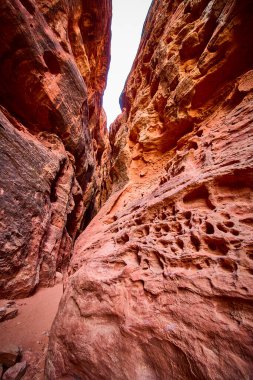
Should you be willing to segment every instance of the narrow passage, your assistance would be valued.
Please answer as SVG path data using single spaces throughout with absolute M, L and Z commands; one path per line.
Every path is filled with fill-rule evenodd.
M 107 82 L 107 87 L 104 96 L 103 104 L 107 115 L 107 123 L 108 129 L 111 124 L 121 112 L 119 104 L 119 97 L 124 87 L 125 82 L 130 71 L 139 45 L 143 25 L 149 9 L 152 0 L 113 0 L 112 34 L 111 51 L 111 62 Z

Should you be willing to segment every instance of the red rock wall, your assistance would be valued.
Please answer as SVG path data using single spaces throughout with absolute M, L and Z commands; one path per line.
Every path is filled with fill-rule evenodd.
M 253 229 L 253 152 L 252 148 L 253 58 L 251 50 L 253 31 L 253 1 L 191 0 L 187 1 L 155 0 L 149 12 L 138 53 L 121 98 L 123 112 L 111 128 L 113 194 L 77 241 L 71 264 L 72 271 L 51 334 L 46 369 L 46 379 L 51 380 L 62 378 L 74 379 L 163 379 L 228 380 L 251 379 L 253 371 Z
M 75 237 L 85 226 L 101 206 L 107 196 L 106 177 L 109 147 L 105 116 L 102 107 L 102 99 L 110 58 L 110 43 L 111 1 L 45 0 L 5 0 L 0 3 L 0 109 L 1 118 L 0 141 L 1 153 L 0 194 L 1 215 L 0 222 L 0 260 L 1 264 L 0 297 L 21 297 L 29 295 L 39 284 L 44 286 L 53 285 L 56 271 L 66 272 Z

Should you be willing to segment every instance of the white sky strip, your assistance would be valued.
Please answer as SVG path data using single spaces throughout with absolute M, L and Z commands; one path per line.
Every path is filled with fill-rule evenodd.
M 119 97 L 123 89 L 127 77 L 129 73 L 139 46 L 142 29 L 148 10 L 152 0 L 113 0 L 112 36 L 111 57 L 111 63 L 107 82 L 107 86 L 104 97 L 103 103 L 107 116 L 107 124 L 108 128 L 121 111 L 119 105 Z

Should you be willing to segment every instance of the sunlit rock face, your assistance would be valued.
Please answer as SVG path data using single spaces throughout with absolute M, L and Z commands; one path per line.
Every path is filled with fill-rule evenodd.
M 219 1 L 195 0 L 187 1 L 155 0 L 152 4 L 144 28 L 139 50 L 121 98 L 123 112 L 117 119 L 111 129 L 112 162 L 111 175 L 113 182 L 112 195 L 76 242 L 71 265 L 71 274 L 51 334 L 46 369 L 46 379 L 119 379 L 228 380 L 251 379 L 253 371 L 253 229 L 252 199 L 253 171 L 252 137 L 253 71 L 252 38 L 253 34 L 253 1 Z
M 66 272 L 75 237 L 85 227 L 107 197 L 108 182 L 106 178 L 108 157 L 110 149 L 106 127 L 106 120 L 102 106 L 102 97 L 105 86 L 110 57 L 110 43 L 111 1 L 45 0 L 2 0 L 0 4 L 0 101 L 1 108 L 0 143 L 1 164 L 0 171 L 0 260 L 1 266 L 0 297 L 22 297 L 28 295 L 39 285 L 47 286 L 54 284 L 56 270 Z

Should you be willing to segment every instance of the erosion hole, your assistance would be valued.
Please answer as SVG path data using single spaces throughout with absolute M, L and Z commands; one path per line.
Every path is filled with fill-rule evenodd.
M 144 233 L 147 237 L 149 235 L 150 231 L 150 229 L 148 225 L 144 226 Z
M 200 244 L 201 244 L 199 239 L 195 235 L 191 235 L 191 242 L 195 249 L 198 251 L 200 250 Z
M 221 231 L 225 233 L 227 232 L 227 230 L 225 226 L 222 225 L 224 224 L 218 223 L 217 226 L 217 228 Z
M 214 228 L 212 224 L 208 222 L 206 222 L 206 233 L 209 234 L 213 234 L 214 232 Z
M 230 272 L 234 272 L 237 268 L 237 264 L 231 260 L 227 259 L 221 258 L 219 261 L 221 267 L 225 270 Z
M 162 230 L 167 233 L 171 231 L 170 230 L 169 226 L 165 224 L 165 225 L 162 226 Z
M 188 211 L 184 213 L 185 218 L 188 220 L 190 220 L 192 215 L 191 211 Z
M 163 212 L 161 215 L 161 219 L 164 220 L 167 218 L 166 214 Z
M 129 240 L 129 235 L 126 233 L 125 233 L 118 238 L 117 239 L 117 243 L 122 244 L 124 244 L 128 242 Z
M 203 185 L 194 189 L 184 196 L 183 201 L 186 205 L 187 203 L 191 204 L 196 203 L 196 205 L 201 206 L 206 206 L 212 210 L 216 208 L 215 207 L 211 202 L 209 198 L 209 193 L 207 188 Z
M 20 0 L 20 2 L 27 11 L 32 15 L 34 15 L 36 9 L 34 5 L 28 0 Z
M 156 78 L 152 81 L 150 88 L 150 95 L 152 99 L 158 90 L 159 84 L 159 80 L 160 79 Z
M 189 145 L 189 149 L 192 149 L 197 150 L 198 149 L 198 145 L 197 142 L 193 141 L 191 141 Z
M 253 254 L 251 252 L 248 256 L 249 259 L 252 260 L 253 260 Z
M 234 225 L 235 224 L 231 221 L 228 221 L 224 222 L 225 226 L 229 228 L 233 227 Z
M 43 55 L 43 58 L 48 68 L 50 73 L 54 74 L 58 74 L 61 72 L 60 65 L 56 56 L 50 51 L 45 51 Z
M 179 239 L 177 240 L 177 244 L 182 250 L 184 248 L 184 244 L 183 240 Z
M 136 226 L 137 225 L 141 225 L 142 223 L 142 219 L 140 218 L 139 218 L 135 219 Z
M 209 237 L 205 239 L 205 240 L 210 250 L 215 251 L 221 252 L 220 253 L 225 255 L 228 253 L 229 249 L 225 240 L 220 238 L 213 238 Z

